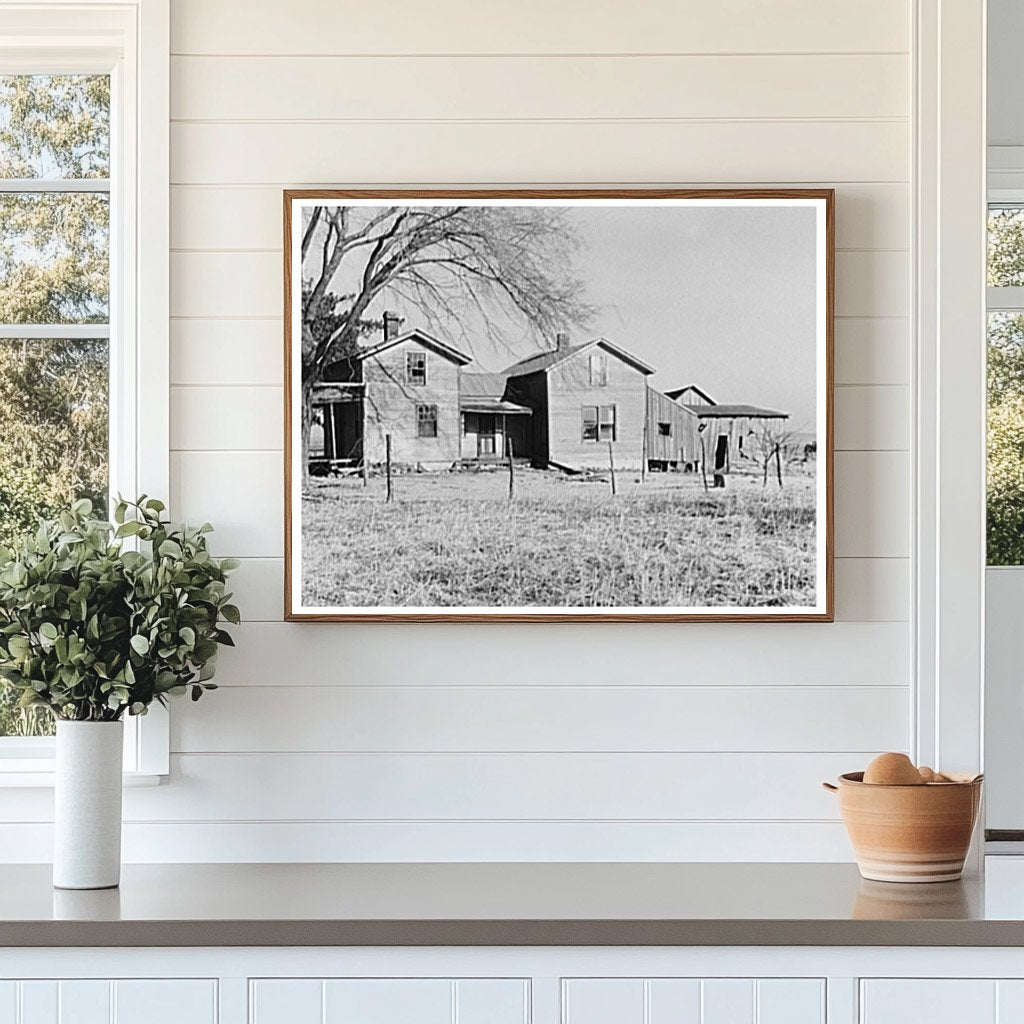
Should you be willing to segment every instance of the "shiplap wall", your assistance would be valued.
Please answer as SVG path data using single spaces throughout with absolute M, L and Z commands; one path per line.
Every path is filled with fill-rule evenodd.
M 236 590 L 246 620 L 217 674 L 223 689 L 173 714 L 171 784 L 127 793 L 129 859 L 848 859 L 848 845 L 822 780 L 862 766 L 878 750 L 907 748 L 910 734 L 910 14 L 910 0 L 668 0 L 485 5 L 469 0 L 372 4 L 326 0 L 172 0 L 172 502 L 176 515 L 216 522 L 218 550 L 244 558 Z M 836 624 L 472 625 L 361 626 L 282 623 L 282 373 L 281 188 L 318 185 L 518 184 L 738 184 L 834 186 L 838 189 L 836 456 Z M 41 829 L 50 812 L 46 796 L 12 793 L 11 813 Z

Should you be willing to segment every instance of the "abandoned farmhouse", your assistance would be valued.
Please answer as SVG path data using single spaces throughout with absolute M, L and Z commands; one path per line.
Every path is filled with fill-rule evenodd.
M 471 356 L 419 329 L 403 331 L 400 317 L 385 313 L 382 339 L 328 366 L 315 391 L 309 458 L 312 471 L 323 473 L 385 462 L 388 435 L 394 463 L 433 469 L 494 461 L 512 456 L 540 467 L 575 471 L 608 466 L 610 444 L 616 466 L 636 469 L 644 459 L 650 470 L 693 469 L 704 457 L 709 471 L 728 473 L 732 460 L 743 457 L 744 441 L 764 423 L 787 420 L 788 413 L 746 405 L 720 405 L 695 384 L 663 393 L 648 383 L 654 369 L 626 350 L 601 337 L 573 346 L 566 334 L 557 334 L 555 347 L 517 362 L 498 374 L 471 371 Z

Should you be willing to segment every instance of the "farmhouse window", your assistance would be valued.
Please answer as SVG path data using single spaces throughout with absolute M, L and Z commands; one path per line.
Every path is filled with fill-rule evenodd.
M 600 407 L 600 420 L 599 424 L 600 440 L 606 442 L 617 440 L 617 431 L 616 408 L 614 405 Z
M 590 385 L 593 387 L 606 387 L 608 384 L 608 368 L 607 355 L 603 353 L 592 353 L 589 358 Z
M 434 438 L 438 437 L 437 422 L 438 409 L 436 405 L 426 405 L 422 404 L 416 406 L 417 436 L 423 438 Z
M 664 437 L 671 437 L 672 435 L 671 422 L 658 422 L 658 435 Z
M 597 442 L 599 439 L 598 425 L 599 421 L 599 410 L 597 406 L 582 406 L 582 440 L 586 442 L 590 441 Z
M 406 355 L 406 380 L 408 384 L 419 386 L 426 385 L 427 379 L 426 353 L 420 352 L 408 352 Z

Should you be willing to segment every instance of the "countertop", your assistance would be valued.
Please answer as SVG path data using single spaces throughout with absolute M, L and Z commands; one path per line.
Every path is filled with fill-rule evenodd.
M 1024 863 L 1007 858 L 1000 870 L 950 883 L 903 885 L 862 881 L 855 866 L 846 864 L 484 863 L 414 864 L 218 864 L 125 866 L 120 889 L 92 892 L 52 890 L 49 865 L 17 865 L 0 868 L 0 946 L 346 946 L 643 945 L 714 946 L 793 945 L 1024 946 Z M 995 879 L 1002 896 L 994 900 L 990 891 Z

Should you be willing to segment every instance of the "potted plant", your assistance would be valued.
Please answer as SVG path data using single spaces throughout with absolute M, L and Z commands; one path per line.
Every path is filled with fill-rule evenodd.
M 19 691 L 22 707 L 45 706 L 56 718 L 57 766 L 55 802 L 54 885 L 61 888 L 107 888 L 119 884 L 120 864 L 123 716 L 145 714 L 154 700 L 165 706 L 169 696 L 189 694 L 194 701 L 210 688 L 219 644 L 234 644 L 221 622 L 239 623 L 239 613 L 226 590 L 226 578 L 239 562 L 212 557 L 206 546 L 209 523 L 197 528 L 167 522 L 163 502 L 144 496 L 135 501 L 118 501 L 112 524 L 93 518 L 90 501 L 80 500 L 8 549 L 0 549 L 0 676 Z

